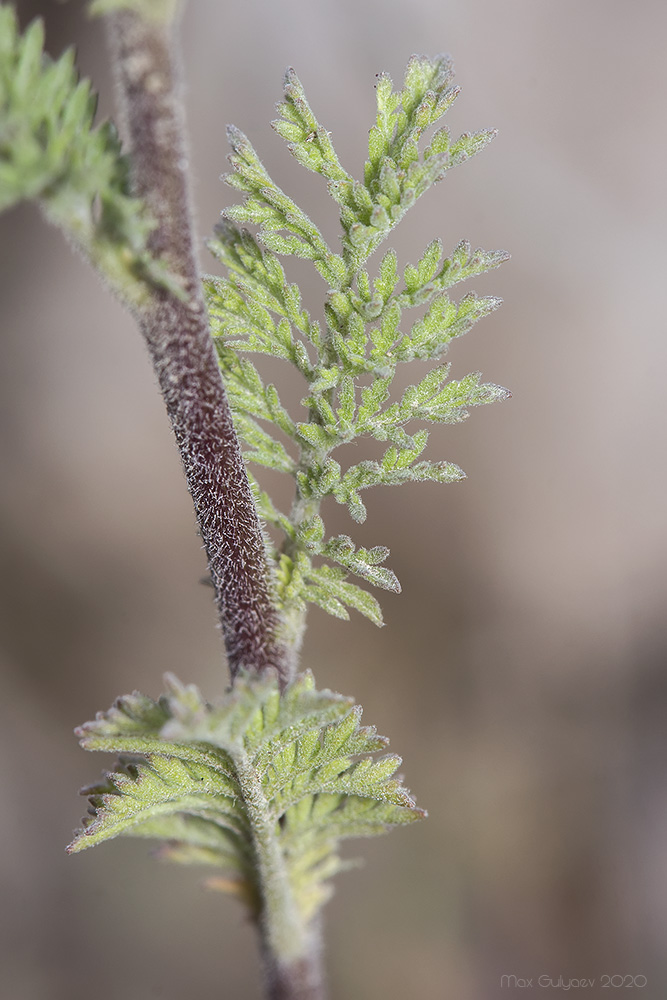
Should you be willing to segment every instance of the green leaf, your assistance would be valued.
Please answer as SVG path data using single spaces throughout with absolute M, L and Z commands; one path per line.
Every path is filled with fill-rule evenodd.
M 375 276 L 366 266 L 367 258 L 421 195 L 451 167 L 478 152 L 495 133 L 466 133 L 454 140 L 439 122 L 458 94 L 448 57 L 412 56 L 398 92 L 384 73 L 377 79 L 377 117 L 369 136 L 369 158 L 362 183 L 347 173 L 338 161 L 329 132 L 317 121 L 294 70 L 288 70 L 279 119 L 272 123 L 298 161 L 327 180 L 329 192 L 340 209 L 343 253 L 335 254 L 310 218 L 273 182 L 248 139 L 236 128 L 229 129 L 233 173 L 228 182 L 243 194 L 243 203 L 230 208 L 210 247 L 228 275 L 205 280 L 213 331 L 237 427 L 244 441 L 246 461 L 264 464 L 292 476 L 297 494 L 289 517 L 276 509 L 265 492 L 256 492 L 260 514 L 289 539 L 283 552 L 274 551 L 278 599 L 287 622 L 302 621 L 306 604 L 314 603 L 341 619 L 355 606 L 374 620 L 382 621 L 376 602 L 345 579 L 348 571 L 387 589 L 399 589 L 396 577 L 372 556 L 387 549 L 359 550 L 346 535 L 329 539 L 318 509 L 328 495 L 347 507 L 357 523 L 366 519 L 363 489 L 412 481 L 453 482 L 465 475 L 453 462 L 422 459 L 427 431 L 406 432 L 411 421 L 453 423 L 466 418 L 470 407 L 506 398 L 507 390 L 483 382 L 477 373 L 449 382 L 449 368 L 438 364 L 394 399 L 389 397 L 398 364 L 421 360 L 439 361 L 451 342 L 500 305 L 500 299 L 470 293 L 454 303 L 446 292 L 453 284 L 497 266 L 508 257 L 503 251 L 474 250 L 464 240 L 445 258 L 440 239 L 432 239 L 418 260 L 400 270 L 395 250 L 385 252 Z M 273 355 L 291 363 L 309 385 L 300 403 L 308 413 L 296 421 L 281 402 L 277 388 L 264 384 L 258 370 L 241 359 L 246 352 Z M 324 305 L 326 328 L 321 328 L 304 307 L 298 286 L 289 283 L 278 254 L 311 260 L 327 283 Z M 380 461 L 361 458 L 344 470 L 334 456 L 340 445 L 356 442 L 366 434 L 389 444 Z M 420 305 L 426 310 L 406 331 L 401 328 L 406 309 Z M 293 443 L 289 450 L 272 436 L 275 428 Z M 255 237 L 235 224 L 246 222 L 259 227 Z M 338 564 L 313 567 L 316 555 Z
M 380 605 L 374 596 L 356 585 L 349 582 L 345 579 L 346 573 L 336 567 L 325 565 L 309 570 L 303 591 L 304 599 L 324 606 L 320 599 L 323 595 L 335 600 L 342 606 L 346 605 L 355 609 L 379 626 L 384 625 Z
M 344 567 L 348 570 L 379 587 L 395 592 L 400 593 L 400 585 L 394 573 L 390 570 L 378 565 L 388 557 L 389 551 L 385 546 L 376 546 L 369 550 L 362 548 L 357 549 L 348 535 L 339 535 L 330 539 L 321 549 L 321 553 Z
M 321 453 L 325 453 L 330 450 L 331 446 L 336 443 L 336 438 L 327 432 L 321 425 L 314 423 L 307 423 L 301 422 L 296 425 L 296 436 L 306 444 Z
M 293 255 L 312 260 L 326 279 L 334 286 L 344 277 L 345 267 L 341 258 L 330 250 L 320 231 L 309 218 L 273 181 L 265 169 L 247 137 L 237 127 L 229 126 L 227 132 L 229 141 L 233 151 L 229 159 L 235 173 L 225 176 L 226 182 L 245 193 L 246 199 L 244 203 L 225 210 L 224 217 L 233 222 L 250 222 L 260 227 L 260 242 L 275 253 Z M 284 231 L 285 235 L 277 235 L 279 230 Z
M 359 424 L 363 425 L 370 422 L 371 418 L 379 411 L 382 404 L 389 396 L 389 387 L 391 383 L 391 377 L 378 378 L 369 386 L 364 388 L 361 393 L 362 401 L 358 414 L 359 420 Z
M 450 165 L 456 165 L 465 161 L 480 152 L 497 134 L 497 130 L 494 129 L 490 130 L 485 130 L 475 133 L 464 133 L 450 146 L 449 155 Z
M 341 166 L 332 144 L 329 132 L 321 126 L 315 117 L 306 98 L 303 88 L 293 68 L 288 68 L 285 76 L 284 91 L 285 99 L 276 107 L 283 117 L 271 123 L 272 127 L 287 141 L 289 150 L 301 164 L 310 170 L 320 173 L 329 180 L 338 184 L 338 191 L 352 179 Z
M 472 291 L 457 304 L 452 302 L 446 293 L 439 294 L 434 300 L 422 319 L 413 324 L 409 335 L 402 336 L 392 353 L 399 363 L 416 359 L 437 359 L 446 351 L 450 342 L 468 332 L 473 325 L 499 307 L 501 300 L 496 297 L 477 297 Z
M 241 677 L 223 701 L 212 706 L 193 688 L 168 677 L 168 691 L 156 702 L 137 694 L 118 700 L 111 710 L 77 730 L 84 748 L 131 752 L 135 756 L 121 760 L 98 784 L 84 790 L 92 809 L 68 850 L 74 853 L 119 836 L 153 837 L 165 842 L 161 856 L 183 863 L 205 864 L 231 871 L 245 899 L 256 913 L 275 904 L 276 893 L 287 890 L 303 921 L 307 923 L 330 894 L 325 882 L 342 867 L 338 854 L 339 841 L 344 837 L 374 835 L 425 816 L 395 775 L 401 759 L 393 755 L 374 759 L 372 755 L 386 748 L 387 741 L 372 728 L 361 726 L 361 709 L 350 700 L 330 691 L 318 691 L 310 674 L 302 674 L 280 694 L 277 679 Z M 347 590 L 348 597 L 370 610 L 368 602 Z
M 375 413 L 365 422 L 363 429 L 381 440 L 391 439 L 392 429 L 416 419 L 445 423 L 457 423 L 469 416 L 467 408 L 506 399 L 511 395 L 505 388 L 489 383 L 481 383 L 481 373 L 472 373 L 460 380 L 446 381 L 451 366 L 441 365 L 430 371 L 417 385 L 408 387 L 399 402 L 392 404 L 381 412 Z
M 375 283 L 375 289 L 382 297 L 385 302 L 389 299 L 393 292 L 398 280 L 397 257 L 395 251 L 390 249 L 385 254 L 380 265 L 378 278 Z
M 41 21 L 33 21 L 21 36 L 14 11 L 4 4 L 0 10 L 0 211 L 27 199 L 36 201 L 50 220 L 62 228 L 126 301 L 136 304 L 144 303 L 152 287 L 165 287 L 181 298 L 186 294 L 177 279 L 148 251 L 148 240 L 154 224 L 142 202 L 132 196 L 129 187 L 128 166 L 114 128 L 108 123 L 92 126 L 97 99 L 87 80 L 78 80 L 71 49 L 54 62 L 43 51 L 44 32 Z
M 433 244 L 428 248 L 420 264 L 423 270 L 417 272 L 417 280 L 412 282 L 410 288 L 406 279 L 405 288 L 395 299 L 402 308 L 421 305 L 428 301 L 438 293 L 472 276 L 483 273 L 498 266 L 510 258 L 506 251 L 485 251 L 479 248 L 471 252 L 470 242 L 462 241 L 455 249 L 451 256 L 444 259 L 439 269 L 429 276 L 432 257 L 427 268 L 422 267 Z M 489 302 L 494 302 L 496 308 L 501 300 L 490 298 Z

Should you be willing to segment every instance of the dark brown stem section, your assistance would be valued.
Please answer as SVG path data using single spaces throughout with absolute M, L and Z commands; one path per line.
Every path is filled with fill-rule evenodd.
M 280 621 L 271 594 L 264 542 L 210 334 L 196 255 L 187 178 L 187 154 L 182 107 L 173 46 L 173 28 L 144 20 L 133 12 L 123 11 L 108 17 L 110 39 L 120 98 L 122 121 L 132 156 L 132 176 L 135 193 L 144 199 L 158 224 L 151 237 L 151 249 L 181 280 L 187 297 L 183 300 L 163 289 L 153 291 L 148 305 L 138 309 L 138 320 L 146 341 L 177 442 L 208 558 L 232 677 L 243 669 L 259 674 L 273 667 L 286 682 L 293 670 L 288 649 L 277 637 Z

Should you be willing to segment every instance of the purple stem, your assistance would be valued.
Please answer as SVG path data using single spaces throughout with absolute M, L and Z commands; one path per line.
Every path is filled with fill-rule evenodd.
M 150 237 L 150 248 L 182 282 L 186 294 L 183 300 L 165 289 L 153 289 L 148 305 L 137 308 L 137 318 L 146 341 L 177 442 L 208 559 L 232 678 L 242 669 L 259 674 L 274 667 L 284 684 L 295 671 L 294 654 L 279 638 L 280 617 L 273 602 L 264 541 L 210 334 L 195 247 L 187 177 L 187 160 L 182 105 L 172 37 L 174 27 L 147 20 L 128 10 L 108 16 L 109 34 L 120 99 L 121 118 L 130 151 L 133 191 L 144 200 L 158 225 Z

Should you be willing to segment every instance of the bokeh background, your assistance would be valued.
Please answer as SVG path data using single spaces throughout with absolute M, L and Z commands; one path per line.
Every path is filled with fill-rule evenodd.
M 335 237 L 335 214 L 320 179 L 298 168 L 269 126 L 285 67 L 294 64 L 347 169 L 359 173 L 374 109 L 374 74 L 387 69 L 398 83 L 411 52 L 451 51 L 464 92 L 449 116 L 453 131 L 497 126 L 500 136 L 482 155 L 454 171 L 409 214 L 393 240 L 405 265 L 434 237 L 512 251 L 512 261 L 471 286 L 504 297 L 506 305 L 450 350 L 455 376 L 477 369 L 514 392 L 510 402 L 474 411 L 466 424 L 433 430 L 429 454 L 459 462 L 470 477 L 456 486 L 416 485 L 368 494 L 369 520 L 359 529 L 335 506 L 329 522 L 366 544 L 390 544 L 403 595 L 381 595 L 388 625 L 379 631 L 359 616 L 346 625 L 313 609 L 303 659 L 322 683 L 355 695 L 404 759 L 407 782 L 431 815 L 426 823 L 347 850 L 367 859 L 360 871 L 342 876 L 325 918 L 332 1000 L 496 1000 L 508 996 L 559 996 L 570 979 L 595 979 L 586 996 L 609 997 L 602 975 L 647 977 L 621 992 L 657 1000 L 667 990 L 667 779 L 665 315 L 666 6 L 662 0 L 265 0 L 191 0 L 182 27 L 195 194 L 202 239 L 235 195 L 218 180 L 226 165 L 225 123 L 232 121 L 247 131 L 274 176 Z M 128 839 L 71 859 L 62 850 L 85 808 L 76 790 L 97 777 L 104 760 L 79 751 L 71 729 L 134 687 L 156 696 L 166 669 L 216 695 L 227 683 L 209 590 L 199 583 L 206 569 L 176 451 L 139 334 L 115 301 L 32 207 L 22 207 L 2 219 L 1 463 L 2 639 L 0 878 L 0 994 L 10 1000 L 193 1000 L 261 997 L 254 936 L 235 900 L 205 892 L 191 872 L 146 861 L 146 845 Z M 113 113 L 102 25 L 85 19 L 82 4 L 24 1 L 19 16 L 44 15 L 52 53 L 76 41 L 81 68 L 101 91 L 100 112 Z M 321 311 L 322 285 L 305 268 L 296 269 L 312 311 Z M 533 987 L 509 988 L 502 975 L 534 980 Z

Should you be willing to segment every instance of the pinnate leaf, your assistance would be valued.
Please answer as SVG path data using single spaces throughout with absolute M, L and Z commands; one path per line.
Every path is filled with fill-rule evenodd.
M 388 744 L 372 727 L 361 726 L 361 709 L 350 699 L 326 690 L 317 691 L 311 674 L 301 674 L 281 694 L 277 679 L 240 677 L 232 691 L 217 705 L 208 704 L 196 689 L 169 677 L 167 693 L 156 702 L 137 693 L 118 700 L 112 708 L 76 731 L 85 749 L 121 751 L 125 755 L 100 783 L 83 791 L 89 796 L 90 812 L 68 850 L 74 853 L 121 835 L 157 838 L 165 842 L 161 855 L 183 863 L 209 864 L 230 871 L 243 897 L 257 909 L 269 887 L 262 880 L 262 853 L 266 848 L 256 826 L 270 829 L 298 906 L 307 920 L 328 895 L 326 880 L 344 865 L 338 856 L 339 842 L 344 837 L 373 835 L 424 816 L 395 774 L 401 759 L 395 756 L 373 757 Z

